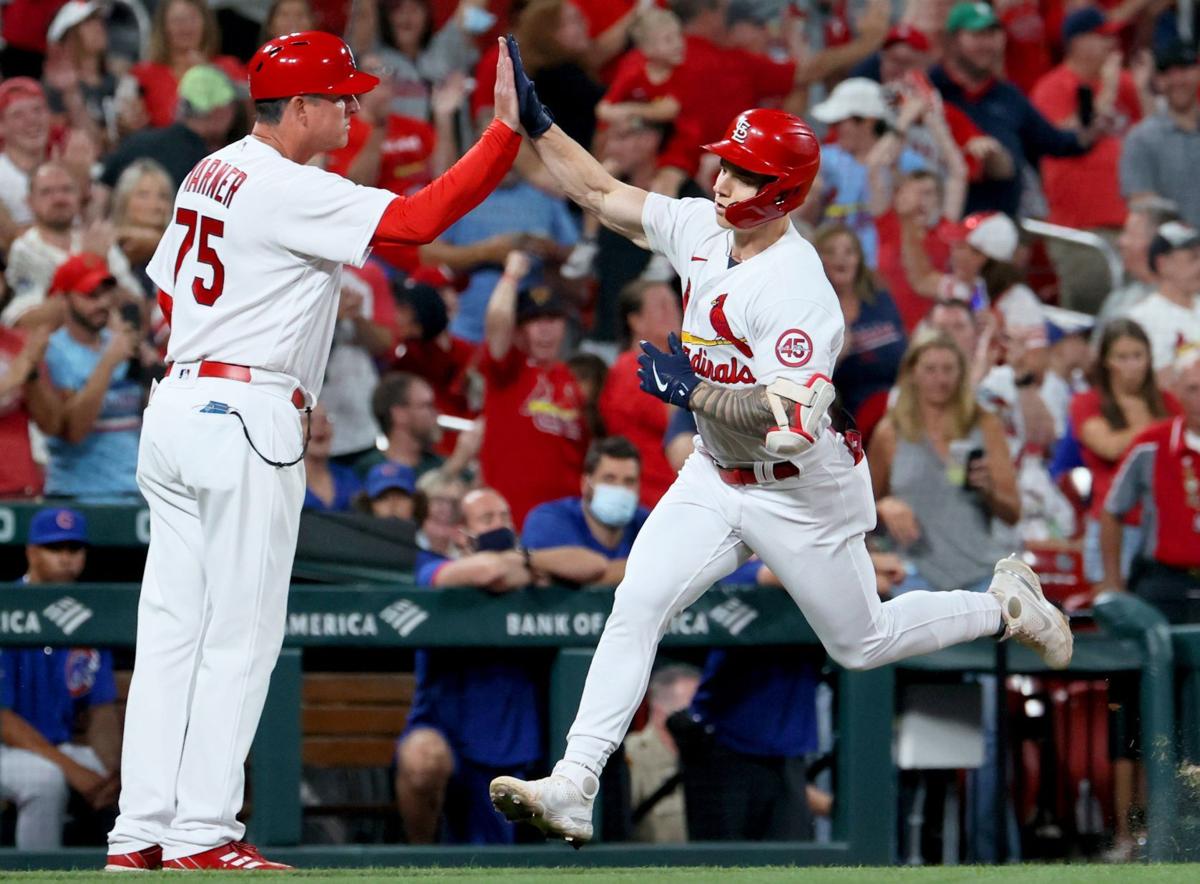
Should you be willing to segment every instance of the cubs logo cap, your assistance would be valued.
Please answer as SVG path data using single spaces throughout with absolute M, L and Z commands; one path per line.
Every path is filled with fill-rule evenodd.
M 79 511 L 69 508 L 46 508 L 38 511 L 31 520 L 28 536 L 28 543 L 37 547 L 57 543 L 72 542 L 84 544 L 88 543 L 87 524 L 85 517 Z
M 415 494 L 416 486 L 416 474 L 412 468 L 403 464 L 392 462 L 387 462 L 373 467 L 367 477 L 365 485 L 367 496 L 373 500 L 389 490 L 399 490 L 411 495 Z

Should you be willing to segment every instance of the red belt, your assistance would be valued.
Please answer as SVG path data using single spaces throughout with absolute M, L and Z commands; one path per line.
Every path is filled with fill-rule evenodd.
M 717 469 L 721 479 L 728 485 L 735 486 L 757 485 L 762 484 L 753 467 L 742 467 L 728 468 L 717 465 Z M 768 471 L 776 482 L 799 475 L 801 471 L 799 467 L 789 462 L 781 462 L 772 465 Z
M 252 379 L 251 369 L 246 366 L 225 363 L 214 361 L 203 361 L 199 363 L 196 373 L 198 377 L 219 378 L 246 383 L 250 383 Z M 298 409 L 303 410 L 306 406 L 305 396 L 302 390 L 298 387 L 292 393 L 291 402 Z M 169 376 L 174 368 L 174 363 L 166 369 Z

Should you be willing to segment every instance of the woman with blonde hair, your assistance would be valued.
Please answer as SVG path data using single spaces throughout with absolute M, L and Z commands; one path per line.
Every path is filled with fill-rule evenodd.
M 946 590 L 962 587 L 986 589 L 996 560 L 1012 552 L 993 528 L 994 518 L 1012 526 L 1019 518 L 1020 508 L 1015 469 L 1008 451 L 1002 422 L 977 406 L 963 353 L 948 336 L 935 330 L 918 333 L 901 361 L 897 398 L 871 439 L 869 458 L 879 520 L 915 571 L 902 589 L 928 588 Z
M 154 293 L 155 287 L 145 273 L 145 269 L 170 221 L 175 188 L 165 168 L 152 159 L 143 158 L 135 161 L 120 175 L 113 190 L 111 216 L 117 246 L 127 262 L 134 278 L 140 283 L 142 294 L 148 297 Z
M 235 57 L 219 55 L 220 32 L 215 15 L 204 0 L 162 0 L 154 12 L 149 40 L 148 58 L 131 69 L 130 76 L 135 82 L 147 125 L 164 128 L 175 120 L 178 102 L 177 91 L 180 78 L 192 67 L 199 64 L 210 64 L 219 68 L 236 84 L 246 83 L 245 66 Z M 139 114 L 125 107 L 123 113 L 127 119 L 135 119 Z

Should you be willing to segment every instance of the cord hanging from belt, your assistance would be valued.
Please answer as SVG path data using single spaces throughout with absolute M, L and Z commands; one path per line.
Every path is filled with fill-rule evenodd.
M 236 417 L 241 425 L 246 439 L 255 454 L 267 464 L 278 469 L 292 466 L 298 463 L 305 457 L 311 436 L 311 407 L 306 407 L 304 411 L 305 417 L 305 428 L 304 439 L 301 452 L 297 458 L 287 462 L 273 461 L 262 454 L 253 441 L 249 433 L 246 423 L 238 411 L 230 408 L 229 413 Z

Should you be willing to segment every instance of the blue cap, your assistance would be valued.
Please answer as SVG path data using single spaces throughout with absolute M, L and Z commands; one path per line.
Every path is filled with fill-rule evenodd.
M 1074 37 L 1089 33 L 1097 32 L 1106 35 L 1115 35 L 1120 29 L 1120 23 L 1109 23 L 1103 13 L 1094 7 L 1086 7 L 1077 10 L 1066 16 L 1061 27 L 1061 38 L 1064 45 L 1070 42 Z
M 410 467 L 392 461 L 375 466 L 369 473 L 366 480 L 366 492 L 369 498 L 374 499 L 389 490 L 400 490 L 410 495 L 415 494 L 416 478 L 415 471 Z
M 82 513 L 70 508 L 47 508 L 39 511 L 34 515 L 29 528 L 28 543 L 37 546 L 67 542 L 88 543 L 86 520 Z

